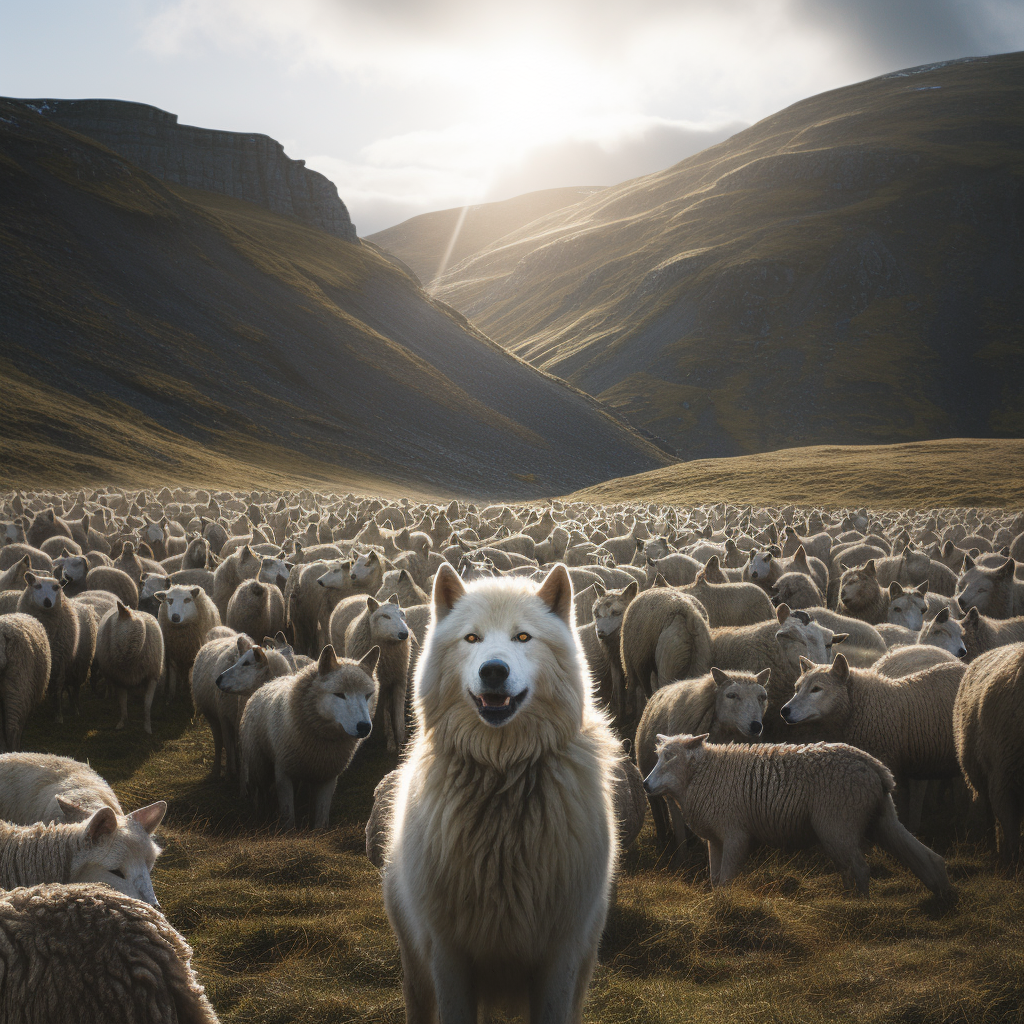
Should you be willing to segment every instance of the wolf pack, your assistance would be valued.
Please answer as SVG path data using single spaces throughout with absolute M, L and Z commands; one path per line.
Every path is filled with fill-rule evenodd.
M 163 489 L 6 493 L 0 506 L 0 1021 L 216 1021 L 185 942 L 160 911 L 157 830 L 174 807 L 159 799 L 126 813 L 110 785 L 84 761 L 22 748 L 26 727 L 77 715 L 83 686 L 109 704 L 109 729 L 150 732 L 168 702 L 188 701 L 209 727 L 210 775 L 250 804 L 253 819 L 284 828 L 329 829 L 346 770 L 363 745 L 378 745 L 395 766 L 378 783 L 366 830 L 366 854 L 381 873 L 383 902 L 400 951 L 407 1021 L 469 1024 L 497 1004 L 540 1022 L 580 1021 L 624 851 L 638 838 L 649 808 L 666 871 L 697 841 L 706 847 L 710 886 L 731 884 L 756 847 L 821 847 L 850 891 L 869 896 L 869 847 L 881 848 L 942 901 L 955 897 L 943 859 L 920 834 L 924 806 L 990 837 L 1003 869 L 1018 861 L 1024 797 L 1024 514 L 959 507 L 924 511 L 656 504 L 424 502 L 302 491 L 245 492 Z

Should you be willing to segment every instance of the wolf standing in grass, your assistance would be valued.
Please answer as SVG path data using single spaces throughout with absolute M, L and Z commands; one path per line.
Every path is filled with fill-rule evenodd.
M 557 565 L 539 586 L 517 578 L 482 579 L 466 588 L 453 569 L 443 564 L 434 579 L 432 623 L 415 676 L 416 731 L 401 777 L 383 879 L 385 905 L 401 951 L 408 1024 L 475 1024 L 479 1007 L 501 1004 L 527 1011 L 532 1024 L 578 1022 L 597 956 L 617 854 L 612 799 L 612 768 L 619 749 L 607 724 L 594 704 L 584 658 L 572 624 L 573 594 L 566 567 Z

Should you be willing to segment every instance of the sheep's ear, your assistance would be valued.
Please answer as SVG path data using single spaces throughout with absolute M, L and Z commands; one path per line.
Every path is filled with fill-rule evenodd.
M 802 563 L 806 565 L 807 561 L 807 552 L 801 543 L 794 555 L 795 561 Z
M 551 611 L 569 625 L 573 626 L 573 596 L 571 579 L 565 566 L 560 563 L 554 566 L 539 587 L 537 595 Z
M 378 662 L 380 654 L 380 646 L 374 646 L 368 651 L 358 663 L 360 668 L 368 675 L 372 676 Z
M 849 639 L 850 633 L 834 633 L 831 642 L 833 645 L 838 643 L 842 643 Z
M 253 645 L 252 650 L 257 664 L 261 665 L 265 665 L 268 660 L 265 651 L 261 645 Z
M 669 588 L 670 585 L 664 575 L 659 572 L 656 575 L 653 585 L 654 588 Z
M 764 669 L 755 676 L 756 682 L 763 687 L 767 688 L 771 673 L 771 667 Z
M 802 673 L 809 671 L 817 667 L 817 665 L 809 659 L 801 655 L 799 658 L 799 666 Z
M 459 575 L 449 562 L 445 562 L 438 569 L 434 578 L 432 590 L 432 601 L 435 619 L 439 621 L 446 616 L 465 593 L 466 589 Z
M 400 599 L 397 593 L 393 593 L 388 599 L 388 603 L 395 604 L 400 606 Z
M 731 680 L 727 673 L 716 667 L 712 667 L 710 671 L 712 677 L 715 683 L 719 686 L 725 685 L 731 682 Z
M 975 566 L 975 561 L 969 554 L 965 554 L 961 569 L 962 574 Z
M 894 600 L 903 595 L 904 590 L 901 584 L 897 581 L 892 581 L 889 586 L 888 591 L 890 600 Z
M 779 604 L 776 610 L 778 624 L 783 624 L 789 617 L 791 613 L 791 608 L 784 602 Z
M 159 603 L 163 603 L 167 599 L 168 595 L 168 590 L 162 590 L 157 592 L 153 595 L 154 599 Z
M 24 579 L 25 583 L 30 585 L 34 585 L 37 579 L 36 575 L 30 571 L 26 571 L 24 574 Z
M 118 615 L 119 619 L 131 619 L 131 610 L 118 599 L 116 603 Z
M 372 596 L 368 596 L 366 599 L 366 607 L 369 612 L 375 612 L 380 607 L 380 603 Z
M 86 836 L 93 843 L 104 837 L 113 833 L 117 828 L 117 816 L 112 808 L 105 806 L 95 812 L 88 820 L 86 828 Z
M 202 587 L 197 586 L 190 588 L 191 596 L 195 599 L 199 597 L 199 596 L 202 591 Z
M 236 641 L 237 651 L 240 656 L 253 647 L 253 644 L 251 640 L 245 633 L 238 635 Z
M 622 593 L 622 598 L 628 602 L 633 600 L 637 594 L 639 587 L 639 582 L 635 580 L 625 587 Z
M 148 834 L 152 834 L 157 828 L 165 817 L 168 805 L 166 801 L 160 800 L 135 810 L 127 816 L 141 825 Z
M 935 615 L 933 622 L 941 624 L 947 622 L 950 617 L 950 612 L 948 606 L 943 608 Z
M 318 675 L 326 675 L 335 669 L 338 665 L 338 660 L 333 646 L 329 644 L 323 648 L 320 654 L 317 667 Z
M 73 801 L 61 795 L 56 795 L 56 800 L 62 812 L 67 823 L 74 823 L 85 820 L 90 816 L 88 811 Z
M 599 582 L 592 583 L 592 585 L 598 598 L 605 596 L 607 592 L 605 587 Z
M 832 674 L 838 681 L 845 684 L 849 678 L 850 670 L 848 662 L 843 654 L 837 654 L 832 666 Z

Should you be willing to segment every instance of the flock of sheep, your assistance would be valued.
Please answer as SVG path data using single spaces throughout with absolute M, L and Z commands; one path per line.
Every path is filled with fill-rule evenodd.
M 160 851 L 151 837 L 167 809 L 162 801 L 125 814 L 109 786 L 91 769 L 68 759 L 19 752 L 26 719 L 44 701 L 54 719 L 76 713 L 83 684 L 118 698 L 117 729 L 133 728 L 131 705 L 141 697 L 143 730 L 150 732 L 153 699 L 161 685 L 169 700 L 185 687 L 212 730 L 214 776 L 226 775 L 257 808 L 295 826 L 297 787 L 309 793 L 311 825 L 326 828 L 337 780 L 370 733 L 396 755 L 405 746 L 411 682 L 431 617 L 431 578 L 446 560 L 467 580 L 501 573 L 540 578 L 551 563 L 564 562 L 573 581 L 577 631 L 598 698 L 625 742 L 615 794 L 623 848 L 638 835 L 649 799 L 660 842 L 676 851 L 692 832 L 708 843 L 712 882 L 729 882 L 753 845 L 823 844 L 849 885 L 868 891 L 864 843 L 874 839 L 940 894 L 949 888 L 942 859 L 914 838 L 927 785 L 962 778 L 996 832 L 999 853 L 1007 863 L 1017 856 L 1024 796 L 1024 516 L 966 509 L 884 513 L 717 505 L 683 509 L 646 505 L 607 507 L 552 501 L 543 507 L 395 502 L 349 496 L 164 490 L 7 494 L 0 509 L 0 820 L 0 1018 L 64 1020 L 70 983 L 78 1019 L 216 1020 L 189 966 L 190 949 L 160 914 L 149 874 Z M 378 786 L 366 853 L 380 867 L 386 840 L 392 775 Z M 969 813 L 953 786 L 950 815 Z

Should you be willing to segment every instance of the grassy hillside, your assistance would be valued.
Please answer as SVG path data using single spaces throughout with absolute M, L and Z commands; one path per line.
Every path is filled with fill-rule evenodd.
M 547 189 L 529 193 L 506 200 L 422 214 L 367 237 L 370 241 L 398 257 L 414 271 L 424 286 L 429 287 L 445 264 L 450 267 L 496 242 L 500 238 L 527 225 L 538 218 L 574 204 L 602 190 L 600 186 Z
M 797 445 L 886 443 L 949 436 L 1021 436 L 1024 432 L 1024 289 L 1024 252 L 1019 231 L 1024 209 L 1024 54 L 1008 54 L 899 72 L 802 101 L 670 169 L 612 187 L 505 236 L 448 271 L 436 292 L 511 350 L 600 398 L 674 445 L 684 458 L 741 454 Z
M 641 502 L 686 505 L 721 501 L 767 505 L 801 504 L 827 507 L 918 508 L 974 506 L 1024 508 L 1024 440 L 951 439 L 887 446 L 821 446 L 789 449 L 749 456 L 692 461 L 599 484 L 574 493 L 572 499 L 598 503 Z
M 877 851 L 868 855 L 873 879 L 870 900 L 844 894 L 839 876 L 821 853 L 757 852 L 731 890 L 708 888 L 706 854 L 694 843 L 680 871 L 671 869 L 657 850 L 651 820 L 624 862 L 584 1020 L 606 1024 L 746 1024 L 853 1021 L 863 1024 L 1010 1024 L 1021 1021 L 1024 998 L 1024 892 L 1019 879 L 999 876 L 984 848 L 954 834 L 941 805 L 928 806 L 920 836 L 944 854 L 959 899 L 952 905 L 937 901 L 910 875 Z M 193 721 L 189 695 L 180 693 L 174 706 L 154 705 L 152 739 L 141 733 L 137 701 L 131 701 L 128 730 L 115 733 L 116 701 L 85 695 L 82 715 L 56 727 L 42 708 L 31 719 L 25 737 L 26 748 L 87 758 L 112 784 L 127 809 L 164 797 L 171 804 L 160 838 L 165 850 L 154 871 L 154 887 L 166 914 L 196 950 L 193 962 L 224 1024 L 326 1024 L 339 1021 L 396 1024 L 403 1020 L 399 954 L 384 913 L 379 877 L 364 856 L 364 829 L 376 781 L 396 763 L 382 750 L 361 750 L 337 788 L 329 831 L 282 834 L 259 823 L 231 785 L 211 782 L 212 742 L 205 720 Z
M 156 475 L 237 481 L 323 479 L 345 486 L 380 480 L 427 493 L 544 494 L 663 464 L 668 458 L 584 395 L 543 374 L 489 341 L 454 311 L 430 300 L 405 273 L 368 246 L 352 244 L 240 200 L 166 185 L 111 152 L 15 103 L 0 102 L 0 349 L 8 400 L 3 403 L 0 475 L 6 484 L 129 482 Z

